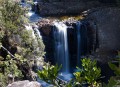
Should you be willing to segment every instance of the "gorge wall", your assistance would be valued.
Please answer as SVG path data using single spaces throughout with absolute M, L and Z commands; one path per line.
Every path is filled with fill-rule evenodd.
M 74 15 L 79 14 L 83 11 L 93 8 L 104 6 L 110 6 L 108 5 L 117 6 L 119 4 L 119 0 L 45 0 L 41 1 L 43 0 L 37 0 L 39 1 L 38 6 L 38 13 L 43 16 L 54 16 L 69 15 Z
M 89 1 L 85 2 L 79 1 L 81 2 L 74 2 L 70 1 L 68 2 L 44 2 L 46 3 L 42 2 L 39 2 L 39 7 L 38 5 L 39 9 L 39 14 L 45 16 L 50 16 L 48 15 L 53 16 L 57 16 L 66 15 L 70 15 L 71 14 L 72 15 L 79 14 L 83 11 L 90 8 L 95 7 L 101 6 L 100 5 L 98 1 Z
M 109 68 L 109 66 L 107 64 L 108 61 L 112 61 L 111 60 L 116 58 L 117 52 L 118 51 L 120 51 L 120 37 L 119 39 L 120 35 L 119 33 L 120 31 L 120 27 L 119 23 L 120 15 L 119 16 L 120 12 L 120 8 L 112 7 L 113 8 L 109 7 L 110 8 L 99 8 L 99 10 L 94 10 L 94 12 L 89 13 L 87 17 L 86 18 L 86 19 L 92 27 L 93 24 L 96 24 L 96 26 L 98 33 L 98 37 L 99 45 L 97 50 L 92 54 L 93 58 L 98 60 L 102 70 L 102 75 L 106 76 L 105 79 L 107 79 L 111 76 L 109 75 L 113 75 L 113 74 Z

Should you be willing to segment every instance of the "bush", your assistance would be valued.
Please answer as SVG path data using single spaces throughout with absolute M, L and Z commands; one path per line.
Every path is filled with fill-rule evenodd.
M 60 70 L 62 66 L 58 66 L 57 63 L 55 66 L 51 65 L 48 63 L 47 62 L 46 66 L 43 67 L 43 70 L 39 71 L 41 70 L 38 70 L 38 73 L 37 73 L 40 79 L 41 79 L 47 82 L 48 83 L 52 84 L 57 85 L 56 83 L 56 79 L 58 75 L 59 71 Z
M 88 58 L 85 58 L 81 60 L 82 62 L 82 69 L 81 69 L 77 67 L 78 71 L 74 73 L 75 79 L 76 84 L 81 85 L 84 83 L 91 85 L 96 85 L 97 86 L 98 85 L 96 81 L 97 81 L 97 78 L 98 80 L 101 75 L 101 69 L 97 67 L 97 61 L 96 60 L 92 61 L 92 60 Z
M 13 79 L 15 78 L 19 78 L 19 77 L 23 76 L 24 79 L 33 80 L 32 77 L 32 73 L 31 73 L 33 65 L 35 65 L 39 66 L 39 64 L 43 64 L 44 60 L 43 57 L 45 53 L 44 51 L 44 47 L 45 47 L 42 40 L 43 39 L 37 38 L 37 34 L 35 38 L 31 37 L 31 36 L 30 32 L 26 30 L 24 24 L 24 20 L 25 16 L 24 16 L 26 13 L 25 9 L 21 8 L 20 3 L 15 0 L 0 0 L 0 73 L 2 73 L 2 75 L 8 78 L 9 75 L 12 75 Z M 9 82 L 7 78 L 5 83 Z M 37 43 L 38 44 L 34 44 L 35 40 Z M 17 40 L 15 39 L 17 36 Z M 20 39 L 20 43 L 19 41 Z
M 118 61 L 118 66 L 110 62 L 108 63 L 109 67 L 113 70 L 116 76 L 112 76 L 108 82 L 108 84 L 105 84 L 104 82 L 104 87 L 116 87 L 120 86 L 120 52 L 118 50 L 118 56 L 117 63 Z

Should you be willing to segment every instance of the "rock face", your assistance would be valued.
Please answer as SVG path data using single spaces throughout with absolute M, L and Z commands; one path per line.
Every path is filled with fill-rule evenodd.
M 93 11 L 87 13 L 85 13 L 89 15 L 86 18 L 87 23 L 88 21 L 90 28 L 91 26 L 92 30 L 95 30 L 96 28 L 97 32 L 96 35 L 97 33 L 98 44 L 98 48 L 91 54 L 93 57 L 93 58 L 98 60 L 99 64 L 101 67 L 102 71 L 102 75 L 106 76 L 105 79 L 105 80 L 109 78 L 113 74 L 110 69 L 108 65 L 108 62 L 111 61 L 111 60 L 116 58 L 117 52 L 118 51 L 120 50 L 120 33 L 119 35 L 120 29 L 119 21 L 120 17 L 120 8 L 112 7 L 108 7 L 110 8 L 102 8 L 96 9 Z M 95 34 L 95 33 L 96 32 L 92 33 Z
M 42 87 L 41 84 L 35 81 L 28 82 L 30 81 L 27 80 L 23 81 L 13 82 L 13 83 L 8 85 L 7 87 Z
M 108 62 L 109 58 L 113 58 L 114 56 L 112 55 L 117 52 L 116 51 L 120 50 L 120 46 L 119 41 L 120 43 L 120 38 L 119 38 L 120 36 L 119 31 L 120 33 L 120 28 L 119 21 L 120 17 L 119 13 L 120 15 L 120 9 L 118 8 L 113 7 L 109 8 L 99 8 L 99 10 L 94 10 L 94 12 L 90 13 L 88 13 L 88 16 L 86 18 L 89 23 L 89 25 L 92 27 L 90 28 L 97 29 L 98 39 L 99 43 L 99 47 L 96 51 L 95 54 L 97 54 L 101 55 L 102 53 L 102 57 L 104 54 L 104 57 L 101 59 L 100 57 L 99 61 L 104 62 Z M 105 55 L 107 57 L 104 59 Z M 113 54 L 111 54 L 112 52 Z
M 59 2 L 53 2 L 55 1 L 51 2 L 40 2 L 38 3 L 39 7 L 39 14 L 43 16 L 47 16 L 48 15 L 53 16 L 51 15 L 55 16 L 68 15 L 80 14 L 80 12 L 81 12 L 88 9 L 93 7 L 97 7 L 101 5 L 100 4 L 98 1 L 71 1 L 61 2 L 63 1 Z
M 53 33 L 53 29 L 52 25 L 53 27 L 52 23 L 53 21 L 48 19 L 44 19 L 44 18 L 40 20 L 37 24 L 39 26 L 39 30 L 42 36 L 42 39 L 45 46 L 45 52 L 46 52 L 45 56 L 46 56 L 45 60 L 46 62 L 51 61 L 52 61 L 53 64 L 53 62 L 54 52 L 53 54 L 54 50 L 54 46 Z
M 83 11 L 87 10 L 88 9 L 94 8 L 102 6 L 113 5 L 119 5 L 119 0 L 38 0 L 38 2 L 39 2 L 37 7 L 39 11 L 37 12 L 41 15 L 44 16 L 49 16 L 47 15 L 52 16 L 52 15 L 54 16 L 69 15 L 79 14 Z

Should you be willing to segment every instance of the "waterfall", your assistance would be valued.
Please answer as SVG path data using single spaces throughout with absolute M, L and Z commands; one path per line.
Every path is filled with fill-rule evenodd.
M 39 19 L 40 18 L 39 15 L 35 14 L 35 12 L 30 10 L 32 10 L 32 8 L 31 4 L 27 3 L 26 0 L 21 0 L 21 3 L 22 7 L 26 7 L 29 8 L 29 12 L 27 14 L 28 18 L 29 16 L 29 21 L 32 22 L 37 22 Z M 42 37 L 40 33 L 37 25 L 35 24 L 33 24 L 33 26 L 29 24 L 27 25 L 25 25 L 26 29 L 31 31 L 32 33 L 32 37 L 35 38 L 36 37 L 35 34 L 38 34 L 36 35 L 40 38 L 42 38 Z M 34 3 L 35 7 L 36 9 L 37 2 L 37 0 L 34 0 Z M 34 10 L 36 11 L 37 9 Z
M 33 28 L 34 32 L 38 35 L 39 38 L 43 38 L 42 37 L 39 30 L 37 25 L 34 25 Z
M 36 36 L 35 35 L 32 27 L 29 23 L 28 25 L 25 25 L 26 30 L 29 32 L 31 32 L 31 35 L 28 35 L 35 39 Z
M 69 71 L 69 58 L 68 47 L 67 32 L 67 27 L 64 23 L 60 22 L 55 22 L 54 24 L 55 28 L 56 28 L 54 32 L 55 44 L 55 57 L 56 61 L 59 65 L 62 64 L 62 72 L 68 73 Z
M 37 7 L 38 3 L 37 0 L 34 0 L 34 12 L 37 13 Z
M 80 35 L 81 24 L 82 24 L 79 20 L 76 24 L 77 34 L 77 66 L 80 66 L 80 61 L 81 51 L 80 47 L 81 49 L 81 33 Z

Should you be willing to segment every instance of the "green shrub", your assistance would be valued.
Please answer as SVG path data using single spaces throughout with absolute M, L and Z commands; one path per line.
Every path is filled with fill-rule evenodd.
M 112 76 L 108 82 L 108 84 L 105 84 L 104 82 L 104 87 L 115 87 L 120 86 L 120 52 L 118 52 L 118 57 L 117 62 L 118 60 L 118 66 L 110 62 L 108 64 L 111 69 L 115 71 L 114 72 L 116 76 Z
M 103 87 L 115 87 L 115 86 L 117 83 L 114 78 L 115 77 L 111 77 L 109 81 L 108 80 L 108 84 L 103 83 Z
M 48 83 L 56 85 L 56 83 L 55 82 L 58 75 L 58 73 L 62 66 L 58 66 L 57 63 L 55 66 L 51 65 L 48 63 L 47 62 L 46 66 L 44 66 L 42 71 L 38 70 L 38 73 L 37 73 L 40 79 L 41 79 L 47 82 Z
M 43 43 L 42 39 L 37 38 L 37 35 L 33 40 L 33 38 L 29 36 L 31 36 L 31 32 L 27 31 L 24 26 L 25 22 L 24 23 L 25 19 L 26 10 L 21 7 L 19 2 L 16 2 L 16 0 L 0 0 L 0 52 L 3 51 L 5 52 L 4 57 L 1 53 L 0 56 L 0 73 L 4 76 L 8 78 L 8 75 L 12 75 L 14 79 L 15 76 L 17 79 L 22 76 L 24 75 L 24 78 L 30 80 L 32 80 L 32 73 L 29 71 L 32 70 L 32 66 L 36 63 L 34 62 L 37 61 L 36 64 L 38 67 L 41 63 L 42 65 L 44 61 L 43 57 L 45 53 L 44 51 L 44 47 L 45 47 Z M 17 42 L 15 39 L 16 36 L 18 36 L 18 38 L 20 41 L 21 42 Z M 14 47 L 16 50 L 16 52 L 15 53 L 11 53 L 13 50 Z M 7 78 L 5 83 L 9 82 Z M 35 40 L 37 43 L 38 44 L 34 44 Z
M 3 73 L 0 73 L 0 87 L 6 87 L 7 86 L 7 82 L 6 79 L 7 81 L 7 76 L 3 75 Z
M 92 60 L 88 58 L 85 58 L 81 60 L 82 62 L 82 69 L 81 69 L 77 67 L 77 68 L 79 71 L 74 73 L 75 79 L 76 84 L 83 85 L 81 84 L 86 83 L 92 85 L 96 85 L 97 86 L 96 80 L 99 79 L 100 75 L 101 77 L 101 69 L 97 67 L 97 61 L 96 60 L 92 61 Z

